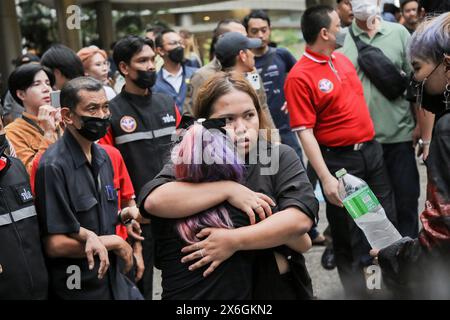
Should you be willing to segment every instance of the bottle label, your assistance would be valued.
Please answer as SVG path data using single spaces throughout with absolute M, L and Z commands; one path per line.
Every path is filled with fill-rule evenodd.
M 367 213 L 375 209 L 379 205 L 379 201 L 368 186 L 366 186 L 351 195 L 345 198 L 343 201 L 344 206 L 352 217 L 354 219 L 358 218 Z

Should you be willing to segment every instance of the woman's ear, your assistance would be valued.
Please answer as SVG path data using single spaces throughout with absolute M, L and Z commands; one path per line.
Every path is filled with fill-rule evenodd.
M 21 100 L 23 100 L 21 101 L 25 100 L 26 95 L 25 90 L 17 90 L 16 93 L 17 97 Z

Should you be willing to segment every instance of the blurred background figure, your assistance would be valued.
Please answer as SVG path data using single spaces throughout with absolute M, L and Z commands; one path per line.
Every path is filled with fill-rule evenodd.
M 80 49 L 77 54 L 81 61 L 82 61 L 85 75 L 93 78 L 100 81 L 104 86 L 105 91 L 108 99 L 109 100 L 113 99 L 116 95 L 116 93 L 111 86 L 110 79 L 108 76 L 110 64 L 106 52 L 102 50 L 95 46 L 91 46 Z
M 396 23 L 400 21 L 401 17 L 400 8 L 395 5 L 396 4 L 390 3 L 385 3 L 383 7 L 383 11 L 382 16 L 383 20 Z
M 341 23 L 341 28 L 337 35 L 336 41 L 337 45 L 337 49 L 343 46 L 344 41 L 346 36 L 348 32 L 348 28 L 351 24 L 353 21 L 354 17 L 350 0 L 337 0 L 336 11 L 338 13 Z
M 5 127 L 7 125 L 16 119 L 21 117 L 24 110 L 23 106 L 21 105 L 14 99 L 9 90 L 8 90 L 5 95 L 3 102 L 3 107 L 1 111 L 1 115 L 3 118 L 3 123 Z M 40 58 L 33 54 L 27 53 L 20 56 L 12 62 L 17 67 L 30 63 L 39 63 Z
M 198 44 L 194 36 L 190 31 L 184 29 L 179 31 L 179 35 L 181 36 L 185 48 L 184 53 L 184 59 L 185 57 L 184 65 L 196 68 L 201 68 L 203 64 L 202 61 L 200 52 Z
M 424 9 L 420 5 L 418 0 L 401 0 L 400 8 L 403 20 L 402 23 L 408 31 L 412 34 L 416 29 L 418 25 L 420 20 L 424 17 Z
M 83 65 L 80 59 L 73 50 L 66 46 L 59 44 L 57 44 L 50 47 L 43 55 L 41 59 L 41 64 L 46 67 L 50 69 L 53 73 L 55 78 L 54 89 L 57 90 L 61 90 L 65 83 L 72 79 L 79 77 L 84 76 L 84 70 Z

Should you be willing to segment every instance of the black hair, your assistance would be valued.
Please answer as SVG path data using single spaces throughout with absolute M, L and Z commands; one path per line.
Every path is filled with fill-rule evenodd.
M 223 20 L 219 21 L 216 27 L 213 32 L 213 35 L 211 43 L 209 55 L 210 55 L 210 60 L 214 59 L 215 53 L 215 45 L 217 42 L 219 37 L 223 34 L 227 32 L 229 32 L 229 30 L 227 26 L 232 23 L 241 24 L 242 26 L 242 22 L 240 20 L 232 18 L 228 18 Z
M 445 1 L 439 0 L 420 0 L 420 4 L 425 10 L 427 14 L 435 14 L 442 13 L 450 11 L 450 0 L 443 0 Z
M 113 52 L 113 60 L 119 71 L 123 75 L 120 70 L 119 65 L 122 61 L 129 64 L 133 56 L 141 51 L 144 46 L 147 45 L 151 47 L 154 51 L 154 44 L 151 39 L 132 35 L 128 35 L 121 39 L 115 44 Z
M 80 59 L 73 50 L 61 44 L 57 44 L 49 48 L 44 54 L 41 59 L 41 64 L 47 67 L 53 71 L 57 69 L 61 72 L 63 76 L 70 80 L 84 75 L 83 65 Z
M 301 29 L 305 40 L 307 44 L 313 44 L 316 40 L 321 30 L 324 28 L 328 29 L 331 24 L 331 19 L 330 15 L 334 10 L 332 7 L 324 5 L 319 5 L 308 8 L 304 13 L 301 20 Z
M 177 33 L 174 30 L 170 29 L 165 29 L 160 32 L 159 32 L 155 38 L 155 47 L 158 48 L 162 48 L 163 46 L 163 37 L 165 34 L 172 33 Z
M 51 87 L 52 85 L 53 87 L 55 80 L 54 76 L 51 70 L 37 63 L 29 63 L 18 67 L 13 71 L 9 77 L 8 82 L 8 87 L 10 92 L 12 96 L 16 102 L 23 106 L 23 102 L 17 95 L 17 90 L 26 90 L 33 85 L 35 75 L 41 71 L 44 71 L 49 79 Z
M 415 2 L 419 4 L 419 8 L 420 7 L 419 0 L 404 0 L 400 1 L 400 10 L 403 11 L 403 7 L 407 4 L 411 2 Z
M 396 13 L 400 13 L 400 9 L 394 4 L 390 3 L 385 3 L 383 7 L 383 12 L 387 12 L 392 14 L 395 15 Z
M 227 58 L 228 59 L 221 59 L 221 57 L 217 57 L 220 62 L 221 66 L 223 71 L 231 68 L 235 66 L 237 62 L 237 54 L 236 56 L 232 56 Z
M 61 90 L 60 97 L 60 103 L 62 107 L 66 107 L 74 111 L 80 100 L 79 92 L 83 90 L 91 92 L 98 92 L 103 90 L 103 84 L 99 81 L 91 77 L 79 77 L 66 82 Z
M 25 64 L 32 62 L 40 62 L 40 58 L 34 54 L 26 53 L 27 54 L 20 55 L 17 59 L 13 60 L 15 67 L 18 67 Z
M 248 24 L 250 19 L 261 19 L 265 21 L 267 21 L 269 27 L 271 26 L 271 22 L 269 17 L 265 11 L 263 10 L 253 10 L 249 15 L 245 16 L 242 22 L 242 23 L 247 31 L 248 31 Z

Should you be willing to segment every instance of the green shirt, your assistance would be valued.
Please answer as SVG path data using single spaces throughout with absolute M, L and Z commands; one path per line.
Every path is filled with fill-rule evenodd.
M 352 62 L 356 68 L 360 79 L 363 85 L 365 98 L 369 108 L 371 116 L 373 120 L 376 134 L 376 139 L 381 143 L 395 143 L 412 141 L 412 134 L 415 124 L 409 101 L 404 97 L 400 97 L 395 100 L 388 100 L 372 83 L 365 75 L 359 67 L 357 62 L 358 52 L 353 39 L 349 33 L 345 39 L 344 46 L 340 49 Z M 373 46 L 380 48 L 384 53 L 396 66 L 407 74 L 411 74 L 411 67 L 407 59 L 406 51 L 410 35 L 406 28 L 400 24 L 381 21 L 380 29 L 374 37 L 370 39 L 367 33 L 359 28 L 354 21 L 351 27 L 355 35 L 360 37 L 361 40 Z

